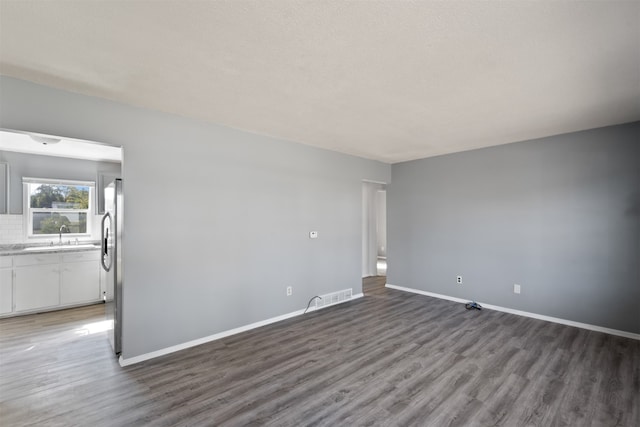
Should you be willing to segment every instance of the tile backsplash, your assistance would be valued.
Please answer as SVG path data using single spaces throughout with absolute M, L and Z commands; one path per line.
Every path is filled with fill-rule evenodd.
M 5 244 L 33 243 L 51 240 L 57 240 L 57 237 L 52 239 L 51 235 L 43 239 L 27 239 L 25 235 L 23 224 L 23 215 L 20 214 L 16 215 L 0 214 L 0 245 Z M 91 230 L 92 233 L 90 237 L 83 237 L 79 240 L 100 240 L 100 227 L 102 216 L 100 215 L 94 215 L 92 219 Z
M 4 244 L 21 243 L 25 240 L 23 228 L 23 215 L 12 215 L 4 214 L 0 216 L 0 244 Z

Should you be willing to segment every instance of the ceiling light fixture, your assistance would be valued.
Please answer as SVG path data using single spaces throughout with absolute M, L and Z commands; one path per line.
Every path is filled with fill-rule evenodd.
M 49 137 L 30 135 L 31 138 L 36 142 L 40 143 L 44 145 L 51 145 L 56 144 L 61 141 L 61 139 Z

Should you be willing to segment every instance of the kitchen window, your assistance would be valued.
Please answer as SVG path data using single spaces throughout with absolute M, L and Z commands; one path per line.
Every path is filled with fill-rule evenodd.
M 26 230 L 28 237 L 46 237 L 57 236 L 61 233 L 76 236 L 85 236 L 91 234 L 91 218 L 93 194 L 95 186 L 95 182 L 83 181 L 57 180 L 33 178 L 23 178 L 25 209 L 27 215 Z

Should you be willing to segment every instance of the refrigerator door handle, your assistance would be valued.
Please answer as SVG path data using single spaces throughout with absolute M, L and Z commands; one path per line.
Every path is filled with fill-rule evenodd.
M 109 239 L 108 232 L 109 234 L 108 228 L 105 234 L 105 221 L 109 218 L 109 223 L 111 226 L 111 216 L 108 211 L 103 217 L 101 223 L 101 264 L 103 269 L 107 272 L 109 272 L 111 268 L 112 263 L 111 261 L 107 267 L 105 260 L 108 255 L 108 237 Z

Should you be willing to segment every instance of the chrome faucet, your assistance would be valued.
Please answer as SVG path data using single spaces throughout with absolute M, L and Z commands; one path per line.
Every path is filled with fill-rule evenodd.
M 63 229 L 66 229 L 68 233 L 68 231 L 69 231 L 67 226 L 63 224 L 60 228 L 59 231 L 59 244 L 62 245 L 62 237 L 61 237 Z

